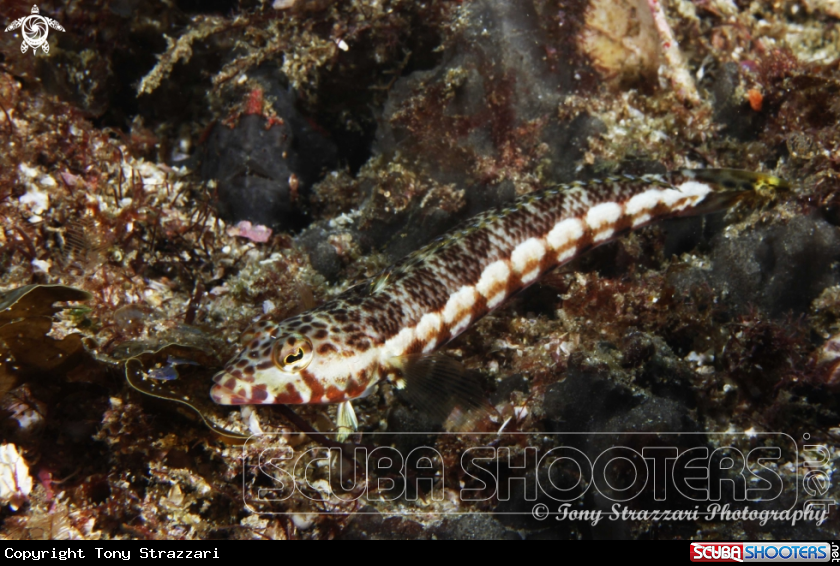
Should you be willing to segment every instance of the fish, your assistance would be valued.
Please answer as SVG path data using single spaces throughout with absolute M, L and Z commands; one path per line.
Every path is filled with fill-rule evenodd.
M 156 367 L 151 369 L 146 372 L 146 377 L 157 380 L 166 381 L 170 381 L 178 379 L 179 375 L 176 365 L 185 365 L 200 366 L 201 364 L 196 361 L 169 355 L 167 358 L 166 365 L 162 367 Z
M 546 273 L 628 232 L 664 219 L 720 211 L 743 201 L 772 199 L 776 192 L 789 187 L 783 179 L 767 174 L 731 169 L 682 169 L 663 174 L 607 176 L 601 179 L 557 185 L 518 197 L 509 204 L 478 215 L 393 264 L 372 279 L 352 287 L 326 303 L 281 321 L 260 320 L 243 334 L 241 351 L 212 379 L 211 398 L 221 405 L 339 403 L 337 418 L 339 429 L 356 430 L 357 418 L 350 402 L 371 394 L 380 383 L 387 380 L 421 408 L 446 412 L 460 408 L 464 414 L 483 405 L 480 393 L 456 361 L 440 353 L 440 349 L 487 314 L 501 307 L 510 297 L 539 280 Z

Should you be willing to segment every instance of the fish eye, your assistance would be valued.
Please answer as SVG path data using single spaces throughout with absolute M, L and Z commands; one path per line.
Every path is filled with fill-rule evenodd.
M 295 373 L 300 371 L 307 367 L 313 357 L 313 349 L 311 341 L 307 337 L 300 334 L 289 334 L 278 339 L 273 343 L 271 355 L 273 362 L 277 368 L 284 372 Z
M 290 365 L 297 361 L 299 361 L 303 358 L 304 354 L 303 348 L 299 347 L 295 354 L 290 354 L 284 358 L 284 362 L 286 365 Z

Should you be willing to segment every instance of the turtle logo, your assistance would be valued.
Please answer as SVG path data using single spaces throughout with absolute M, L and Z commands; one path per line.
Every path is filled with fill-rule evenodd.
M 7 32 L 22 27 L 23 41 L 21 45 L 21 52 L 26 53 L 29 47 L 33 47 L 34 54 L 40 46 L 45 53 L 49 53 L 49 45 L 47 41 L 49 27 L 64 32 L 64 29 L 56 20 L 46 17 L 40 15 L 37 5 L 33 5 L 31 15 L 17 19 L 8 26 L 5 30 Z

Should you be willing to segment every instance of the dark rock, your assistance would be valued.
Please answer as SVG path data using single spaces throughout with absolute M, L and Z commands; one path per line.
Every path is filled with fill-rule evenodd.
M 640 332 L 632 331 L 624 338 L 622 359 L 621 361 L 622 367 L 629 368 L 636 368 L 646 363 L 653 357 L 656 352 L 656 346 L 652 338 Z
M 303 215 L 291 195 L 289 180 L 298 167 L 296 154 L 291 149 L 292 134 L 289 125 L 279 124 L 266 129 L 266 119 L 258 115 L 243 116 L 234 129 L 222 124 L 215 125 L 204 149 L 201 172 L 203 178 L 217 180 L 217 206 L 220 216 L 230 222 L 245 220 L 258 224 L 287 229 L 302 227 Z
M 623 350 L 623 362 L 636 364 L 637 372 L 635 378 L 635 384 L 647 388 L 653 395 L 678 402 L 690 408 L 694 407 L 696 403 L 692 386 L 693 372 L 686 362 L 676 355 L 670 347 L 660 337 L 634 332 L 628 337 Z
M 799 314 L 807 313 L 813 300 L 826 288 L 840 283 L 840 230 L 816 214 L 796 217 L 787 222 L 757 227 L 731 237 L 720 233 L 711 240 L 712 269 L 688 268 L 675 270 L 668 274 L 668 283 L 679 294 L 687 296 L 695 289 L 706 287 L 712 289 L 732 314 L 744 314 L 755 306 L 774 318 L 782 317 L 788 313 Z
M 726 212 L 672 219 L 663 221 L 660 225 L 662 230 L 665 234 L 663 253 L 665 259 L 697 250 L 706 252 L 710 248 L 713 238 L 725 228 L 726 224 L 724 220 Z
M 217 208 L 221 217 L 231 223 L 243 220 L 285 230 L 297 230 L 309 223 L 306 208 L 310 187 L 324 172 L 335 165 L 336 149 L 330 141 L 313 129 L 295 107 L 293 94 L 284 87 L 282 79 L 275 73 L 264 72 L 252 78 L 261 85 L 261 92 L 256 89 L 250 94 L 256 96 L 259 108 L 247 108 L 243 116 L 232 116 L 214 125 L 200 156 L 202 179 L 216 181 Z M 269 101 L 274 115 L 263 115 L 261 108 L 263 99 Z
M 509 469 L 503 456 L 499 466 L 499 476 L 495 483 L 499 489 L 498 496 L 499 502 L 495 509 L 499 522 L 509 528 L 518 530 L 522 532 L 550 530 L 554 536 L 559 536 L 565 539 L 574 538 L 580 530 L 588 530 L 585 525 L 576 521 L 567 521 L 541 520 L 534 517 L 533 512 L 537 505 L 555 512 L 562 501 L 570 501 L 583 495 L 582 488 L 584 482 L 580 482 L 580 469 L 573 464 L 565 465 L 563 460 L 558 463 L 540 465 L 539 468 Z M 565 490 L 560 492 L 557 488 Z
M 320 223 L 312 226 L 303 232 L 297 239 L 297 243 L 308 253 L 311 264 L 316 270 L 329 280 L 334 280 L 339 274 L 343 264 L 335 247 L 330 244 L 328 240 L 330 233 L 325 223 Z
M 499 383 L 496 390 L 490 397 L 490 402 L 494 405 L 504 402 L 510 401 L 511 394 L 516 391 L 527 393 L 530 391 L 530 382 L 527 377 L 519 374 L 507 377 Z
M 605 422 L 618 412 L 628 410 L 643 400 L 626 385 L 613 378 L 614 374 L 608 365 L 581 352 L 575 352 L 570 357 L 566 378 L 562 381 L 551 385 L 544 394 L 543 411 L 548 422 L 547 430 L 555 432 L 570 432 L 602 430 Z
M 629 410 L 624 412 L 619 411 L 615 417 L 605 422 L 601 431 L 618 431 L 638 433 L 651 433 L 651 437 L 657 433 L 674 432 L 696 432 L 701 430 L 685 406 L 675 401 L 654 396 L 647 396 L 643 402 Z M 627 445 L 636 443 L 642 445 L 649 444 L 650 436 L 645 440 L 640 440 L 633 443 L 627 441 Z
M 431 536 L 425 532 L 424 527 L 420 523 L 399 517 L 384 518 L 372 507 L 363 507 L 358 513 L 354 513 L 352 518 L 345 528 L 340 532 L 339 538 L 343 540 L 394 540 L 417 539 L 427 539 Z
M 786 223 L 763 226 L 730 238 L 721 236 L 716 239 L 712 255 L 711 281 L 716 291 L 721 293 L 727 304 L 738 312 L 744 312 L 752 305 L 758 306 L 772 316 L 779 317 L 790 311 L 798 314 L 807 312 L 812 301 L 826 288 L 840 283 L 840 231 L 817 215 L 796 217 Z
M 445 519 L 440 526 L 436 527 L 433 532 L 438 539 L 451 540 L 522 540 L 517 533 L 510 531 L 493 516 L 485 514 L 477 514 L 475 515 L 463 515 Z
M 741 76 L 742 68 L 738 63 L 730 62 L 724 64 L 718 71 L 714 78 L 714 84 L 712 91 L 714 98 L 715 119 L 723 126 L 726 134 L 743 141 L 754 139 L 760 131 L 763 120 L 761 113 L 752 110 L 745 96 L 744 80 Z
M 413 449 L 424 446 L 436 446 L 435 434 L 415 434 L 419 433 L 435 433 L 443 430 L 442 424 L 439 418 L 419 410 L 406 402 L 397 399 L 390 409 L 388 416 L 388 430 L 399 431 L 392 437 L 385 438 L 404 455 L 409 454 Z

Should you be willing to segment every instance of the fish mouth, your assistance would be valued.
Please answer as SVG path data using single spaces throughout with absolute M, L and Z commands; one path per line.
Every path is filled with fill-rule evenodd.
M 230 372 L 226 369 L 216 373 L 212 378 L 212 381 L 217 384 L 223 384 L 230 379 L 236 379 L 229 373 Z
M 243 395 L 243 388 L 237 387 L 238 383 L 236 378 L 226 371 L 222 371 L 213 376 L 212 381 L 216 384 L 211 387 L 210 394 L 211 399 L 216 403 L 222 405 L 243 405 L 252 404 L 254 403 Z

